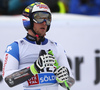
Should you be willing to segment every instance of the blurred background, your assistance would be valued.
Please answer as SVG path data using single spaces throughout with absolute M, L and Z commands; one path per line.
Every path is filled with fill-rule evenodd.
M 26 31 L 23 26 L 22 19 L 22 15 L 21 15 L 26 6 L 36 1 L 40 1 L 45 3 L 50 7 L 52 14 L 53 17 L 51 18 L 53 19 L 51 25 L 49 32 L 49 34 L 47 31 L 46 37 L 51 39 L 59 43 L 63 46 L 67 53 L 68 59 L 69 62 L 74 76 L 76 81 L 75 85 L 70 89 L 73 90 L 100 90 L 100 39 L 100 0 L 0 0 L 0 88 L 3 90 L 23 90 L 22 85 L 17 86 L 13 88 L 9 88 L 5 83 L 3 80 L 2 75 L 3 56 L 7 45 L 11 43 L 15 40 L 22 38 L 26 36 Z M 59 90 L 64 90 L 62 89 L 61 89 Z M 52 38 L 51 36 L 52 34 Z
M 36 1 L 41 1 L 45 3 L 50 7 L 51 11 L 55 13 L 55 12 L 60 13 L 69 13 L 76 14 L 91 15 L 100 15 L 100 0 L 0 0 L 0 14 L 3 15 L 14 15 L 18 14 L 17 15 L 22 13 L 23 9 L 28 5 Z

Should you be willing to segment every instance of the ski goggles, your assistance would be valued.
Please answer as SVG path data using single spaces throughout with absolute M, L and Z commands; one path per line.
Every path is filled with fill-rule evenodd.
M 43 23 L 45 20 L 46 24 L 46 25 L 50 25 L 51 23 L 51 14 L 47 12 L 37 12 L 33 13 L 33 21 L 36 23 Z

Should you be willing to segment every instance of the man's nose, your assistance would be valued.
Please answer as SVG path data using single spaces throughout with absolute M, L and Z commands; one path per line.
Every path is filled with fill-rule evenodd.
M 46 20 L 45 21 L 44 19 L 43 24 L 46 25 Z

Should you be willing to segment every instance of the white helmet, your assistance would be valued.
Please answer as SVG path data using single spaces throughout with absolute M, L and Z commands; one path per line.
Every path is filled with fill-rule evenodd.
M 35 33 L 35 31 L 33 30 L 33 26 L 34 24 L 33 23 L 34 23 L 34 18 L 33 15 L 35 12 L 46 12 L 46 13 L 49 13 L 50 17 L 51 18 L 51 12 L 49 8 L 47 5 L 41 2 L 35 2 L 35 3 L 33 3 L 30 5 L 26 7 L 22 14 L 25 17 L 22 19 L 23 20 L 23 24 L 26 30 L 31 29 Z M 47 28 L 47 32 L 49 29 L 50 28 L 50 23 L 51 23 L 51 21 L 49 22 L 49 25 L 47 25 L 49 27 Z M 50 19 L 51 20 L 51 19 Z

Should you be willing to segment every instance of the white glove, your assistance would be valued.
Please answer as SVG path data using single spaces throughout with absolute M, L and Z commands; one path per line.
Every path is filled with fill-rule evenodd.
M 36 66 L 40 69 L 42 69 L 46 67 L 53 67 L 55 62 L 55 60 L 54 56 L 47 54 L 42 56 L 41 56 L 37 59 L 35 65 L 36 63 Z
M 30 66 L 30 68 L 31 72 L 35 75 L 36 74 L 41 72 L 39 71 L 41 71 L 46 67 L 53 67 L 55 62 L 55 57 L 51 54 L 47 53 L 49 54 L 46 54 L 39 56 L 39 58 L 35 61 L 33 65 Z
M 62 68 L 62 66 L 60 67 L 59 68 L 54 70 L 54 74 L 56 75 L 56 79 L 58 83 L 62 83 L 67 80 L 68 80 L 69 74 L 69 72 L 67 68 L 63 66 Z

